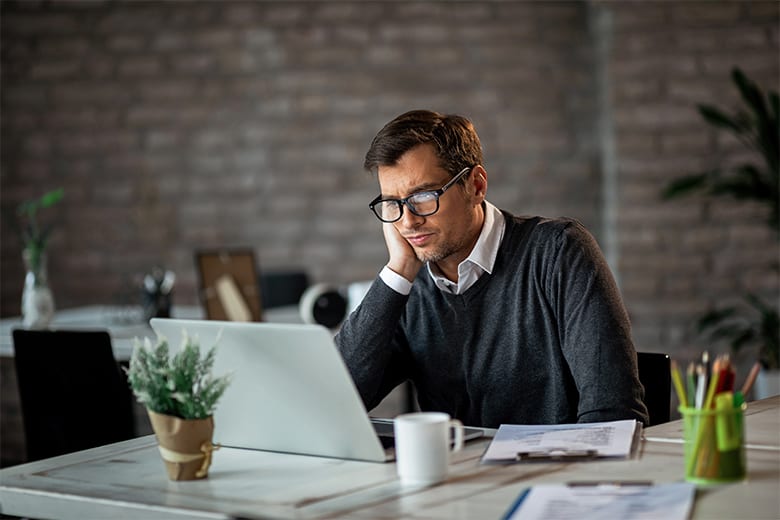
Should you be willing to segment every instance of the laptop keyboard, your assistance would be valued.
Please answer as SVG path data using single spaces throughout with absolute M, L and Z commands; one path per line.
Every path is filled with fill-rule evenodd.
M 392 420 L 371 419 L 371 422 L 384 449 L 386 449 L 394 447 L 394 426 Z
M 385 436 L 394 437 L 394 424 L 392 420 L 384 419 L 378 419 L 372 418 L 371 422 L 378 436 Z
M 390 448 L 394 447 L 394 425 L 392 419 L 385 419 L 371 418 L 371 422 L 384 449 Z M 480 428 L 466 427 L 464 431 L 464 440 L 467 441 L 482 437 L 484 433 Z
M 392 436 L 382 435 L 378 435 L 378 437 L 382 445 L 383 449 L 387 449 L 395 447 L 394 446 L 394 437 Z

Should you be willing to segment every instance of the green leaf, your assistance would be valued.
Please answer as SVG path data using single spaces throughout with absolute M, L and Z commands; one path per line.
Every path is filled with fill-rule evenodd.
M 733 119 L 714 106 L 708 105 L 698 105 L 699 112 L 705 120 L 713 126 L 720 127 L 730 130 L 736 134 L 740 135 L 745 132 L 744 123 L 741 123 Z
M 33 218 L 39 209 L 50 207 L 60 201 L 64 195 L 64 188 L 59 188 L 45 193 L 41 197 L 21 203 L 18 208 L 18 213 L 21 215 L 26 215 Z
M 41 208 L 45 208 L 50 207 L 58 202 L 63 199 L 64 193 L 64 188 L 59 188 L 43 195 L 40 200 L 39 204 Z
M 714 326 L 727 319 L 735 315 L 737 310 L 734 306 L 721 309 L 715 309 L 708 312 L 699 318 L 697 325 L 699 330 L 703 331 Z
M 692 192 L 699 191 L 705 188 L 708 180 L 712 173 L 713 172 L 707 172 L 704 173 L 686 176 L 670 182 L 663 190 L 661 196 L 665 199 L 670 199 L 675 198 L 692 193 Z
M 738 68 L 732 69 L 732 79 L 737 86 L 744 101 L 754 112 L 757 120 L 766 119 L 768 114 L 762 93 L 755 83 L 747 78 L 743 72 Z
M 730 196 L 737 199 L 761 201 L 769 201 L 772 194 L 767 191 L 767 186 L 753 178 L 748 178 L 737 176 L 731 177 L 713 182 L 710 191 L 711 194 L 721 196 Z
M 762 197 L 766 195 L 764 192 L 760 192 L 759 190 L 765 190 L 770 187 L 771 177 L 768 173 L 749 163 L 745 163 L 735 168 L 734 171 L 738 177 L 751 181 L 756 187 L 757 192 L 756 195 Z
M 771 119 L 776 122 L 776 121 L 780 120 L 780 97 L 777 92 L 770 92 L 768 95 L 769 98 L 770 114 Z
M 762 314 L 770 313 L 775 311 L 765 303 L 754 293 L 749 293 L 745 295 L 745 300 Z
M 740 351 L 744 345 L 749 343 L 755 339 L 756 335 L 755 331 L 751 329 L 744 329 L 739 333 L 734 335 L 731 344 L 732 351 L 736 353 Z

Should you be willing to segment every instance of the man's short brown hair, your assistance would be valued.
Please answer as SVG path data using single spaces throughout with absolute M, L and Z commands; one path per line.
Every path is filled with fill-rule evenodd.
M 379 166 L 392 166 L 407 152 L 418 145 L 429 144 L 433 146 L 441 167 L 453 176 L 466 167 L 482 164 L 483 158 L 480 140 L 472 123 L 464 117 L 457 115 L 446 115 L 426 110 L 414 110 L 402 114 L 385 125 L 375 136 L 365 157 L 364 168 L 375 174 Z

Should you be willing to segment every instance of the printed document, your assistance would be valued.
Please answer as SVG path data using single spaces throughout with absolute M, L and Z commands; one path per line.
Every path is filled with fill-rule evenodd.
M 567 459 L 572 458 L 629 457 L 640 424 L 633 419 L 607 422 L 549 425 L 518 425 L 502 424 L 482 458 L 482 462 L 505 462 L 553 458 Z
M 598 485 L 571 485 L 559 484 L 535 486 L 523 493 L 505 516 L 505 520 L 597 520 L 610 519 L 633 520 L 685 520 L 690 516 L 696 489 L 694 484 L 686 483 L 670 483 L 644 486 Z

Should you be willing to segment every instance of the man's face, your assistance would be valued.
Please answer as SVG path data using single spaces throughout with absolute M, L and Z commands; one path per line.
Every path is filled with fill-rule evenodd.
M 468 256 L 480 233 L 482 221 L 481 203 L 484 198 L 484 189 L 478 189 L 483 176 L 475 182 L 476 169 L 465 176 L 466 186 L 455 185 L 439 197 L 439 209 L 435 214 L 425 217 L 416 216 L 404 205 L 402 218 L 393 224 L 414 250 L 419 260 L 436 263 L 443 261 L 456 265 Z M 393 166 L 379 166 L 378 178 L 383 198 L 404 198 L 414 193 L 439 189 L 451 179 L 451 174 L 441 168 L 432 145 L 420 145 L 408 151 Z

